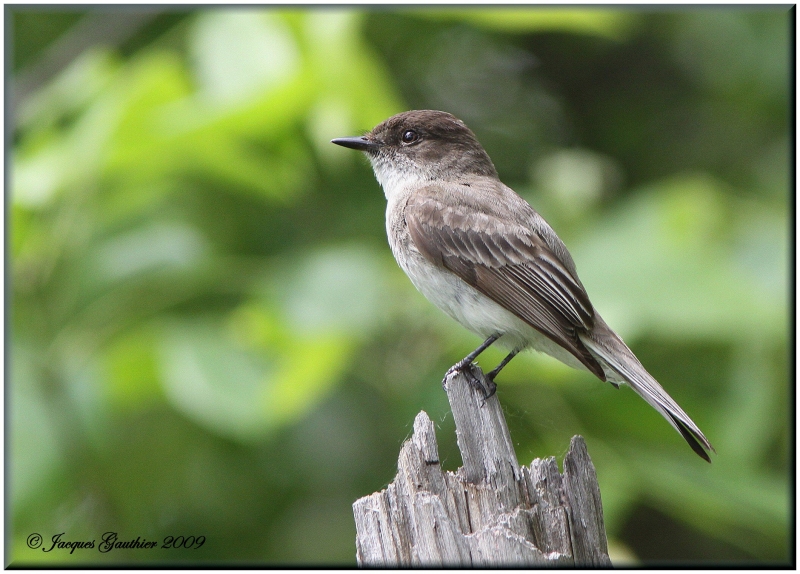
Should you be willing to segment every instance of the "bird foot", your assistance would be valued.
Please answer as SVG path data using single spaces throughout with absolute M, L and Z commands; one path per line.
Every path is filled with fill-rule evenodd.
M 497 385 L 494 380 L 497 373 L 493 371 L 488 374 L 485 377 L 486 386 L 488 387 L 488 393 L 486 393 L 484 398 L 487 399 L 491 397 L 496 393 L 497 389 Z
M 446 385 L 449 378 L 458 373 L 463 373 L 471 387 L 479 391 L 483 394 L 484 401 L 492 396 L 496 393 L 497 386 L 494 382 L 492 377 L 485 375 L 479 376 L 474 372 L 478 367 L 474 363 L 461 361 L 453 366 L 446 372 L 442 384 L 446 391 Z

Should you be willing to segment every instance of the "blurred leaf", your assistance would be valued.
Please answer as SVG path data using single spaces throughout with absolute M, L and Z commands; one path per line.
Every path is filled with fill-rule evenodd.
M 678 178 L 642 191 L 621 211 L 606 215 L 601 222 L 583 233 L 583 237 L 571 249 L 581 277 L 595 305 L 613 328 L 631 336 L 640 329 L 651 329 L 677 336 L 728 338 L 759 332 L 765 336 L 779 336 L 783 333 L 785 307 L 781 295 L 770 298 L 743 280 L 741 270 L 735 266 L 733 256 L 720 234 L 720 228 L 727 218 L 725 199 L 717 185 L 707 178 Z M 780 253 L 784 248 L 776 235 L 768 250 Z M 781 228 L 785 223 L 777 212 L 770 217 L 775 228 Z M 780 263 L 770 271 L 785 278 L 786 267 Z
M 173 406 L 191 419 L 215 432 L 241 440 L 250 441 L 262 435 L 273 422 L 263 403 L 270 385 L 270 375 L 275 372 L 263 359 L 241 348 L 228 338 L 225 333 L 212 324 L 194 323 L 176 323 L 166 328 L 162 342 L 160 368 L 166 396 Z
M 47 407 L 47 402 L 37 386 L 36 375 L 28 353 L 20 345 L 15 345 L 10 355 L 12 369 L 10 405 L 11 424 L 14 430 L 11 442 L 10 470 L 11 502 L 17 508 L 25 505 L 28 501 L 48 479 L 61 462 L 62 442 L 54 425 L 54 421 Z
M 374 253 L 357 245 L 351 245 L 321 249 L 295 262 L 287 273 L 275 287 L 284 301 L 284 311 L 287 322 L 299 333 L 345 333 L 355 336 L 365 337 L 386 315 L 392 302 L 385 299 L 386 282 L 381 264 Z
M 616 40 L 624 38 L 630 23 L 635 17 L 632 13 L 623 10 L 556 8 L 509 8 L 501 9 L 474 8 L 461 8 L 457 10 L 428 9 L 414 13 L 423 16 L 439 19 L 462 20 L 491 29 L 518 33 L 536 31 L 557 31 L 596 35 Z
M 246 348 L 276 357 L 271 371 L 264 383 L 265 389 L 260 405 L 273 426 L 291 423 L 319 403 L 338 381 L 356 349 L 356 337 L 339 330 L 324 329 L 316 330 L 283 321 L 277 312 L 261 304 L 249 303 L 236 310 L 231 317 L 230 326 L 233 336 Z
M 275 373 L 270 391 L 262 400 L 262 406 L 271 417 L 273 424 L 288 423 L 294 421 L 320 401 L 339 379 L 340 374 L 349 363 L 355 349 L 354 341 L 350 338 L 334 335 L 312 337 L 305 337 L 295 340 L 282 358 L 280 370 Z
M 775 435 L 780 434 L 785 426 L 785 401 L 783 395 L 786 387 L 776 384 L 767 375 L 770 370 L 768 347 L 757 336 L 750 339 L 742 336 L 742 343 L 736 348 L 730 383 L 718 407 L 719 440 L 715 439 L 715 445 L 725 456 L 726 463 L 737 467 L 738 471 L 758 473 L 763 465 L 768 462 L 768 454 L 765 449 Z
M 93 47 L 77 58 L 49 84 L 33 94 L 19 105 L 18 122 L 14 129 L 42 132 L 57 128 L 58 122 L 62 122 L 80 113 L 99 95 L 110 87 L 110 83 L 115 76 L 120 64 L 118 60 L 105 50 Z
M 104 357 L 104 366 L 107 374 L 109 402 L 118 408 L 125 410 L 139 409 L 151 405 L 156 398 L 161 396 L 157 351 L 158 339 L 152 327 L 149 326 L 126 333 L 113 342 L 106 351 Z
M 338 379 L 344 367 L 348 365 L 354 348 L 353 339 L 337 335 L 296 335 L 292 333 L 277 347 L 262 347 L 257 351 L 244 348 L 232 337 L 230 332 L 211 323 L 188 322 L 174 324 L 167 328 L 162 343 L 160 369 L 167 398 L 175 407 L 196 422 L 214 432 L 247 442 L 260 438 L 278 426 L 294 421 L 320 401 Z M 250 313 L 250 330 L 259 317 Z
M 252 9 L 218 10 L 201 13 L 197 18 L 192 31 L 190 48 L 197 70 L 201 97 L 206 97 L 211 101 L 223 106 L 239 103 L 255 95 L 262 96 L 274 86 L 285 82 L 287 78 L 297 73 L 299 56 L 295 44 L 287 27 L 273 11 L 257 11 Z
M 348 9 L 327 9 L 305 13 L 303 32 L 304 41 L 308 51 L 309 65 L 319 83 L 321 102 L 330 103 L 347 108 L 352 131 L 370 129 L 391 115 L 402 111 L 405 106 L 398 96 L 389 72 L 375 56 L 373 48 L 365 43 L 360 29 L 364 24 L 364 12 Z M 326 140 L 342 135 L 337 133 L 327 135 Z
M 150 270 L 168 267 L 183 268 L 189 267 L 202 257 L 205 246 L 204 241 L 194 229 L 184 225 L 161 223 L 154 223 L 144 227 L 140 227 L 127 234 L 119 234 L 105 242 L 96 252 L 96 270 L 100 279 L 112 280 L 121 280 Z
M 723 474 L 711 467 L 702 470 L 659 457 L 642 456 L 642 465 L 640 471 L 648 484 L 646 491 L 648 497 L 677 517 L 714 536 L 748 549 L 763 558 L 773 555 L 785 545 L 782 535 L 787 530 L 789 517 L 786 502 L 786 487 L 783 477 L 771 477 L 762 472 L 758 474 L 737 472 Z M 759 540 L 759 545 L 755 547 L 740 534 L 743 530 Z M 764 546 L 769 539 L 772 547 Z
M 677 34 L 673 48 L 678 62 L 697 78 L 699 84 L 708 89 L 720 92 L 739 92 L 741 97 L 752 98 L 778 97 L 787 90 L 786 75 L 789 52 L 784 49 L 790 29 L 778 18 L 756 19 L 741 11 L 698 10 L 689 17 L 682 15 L 676 28 Z

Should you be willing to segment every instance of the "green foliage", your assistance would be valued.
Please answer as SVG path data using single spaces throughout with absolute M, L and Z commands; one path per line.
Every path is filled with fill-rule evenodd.
M 62 69 L 15 102 L 10 169 L 9 244 L 12 295 L 9 385 L 11 558 L 14 565 L 155 563 L 354 564 L 352 502 L 390 482 L 400 445 L 420 408 L 440 422 L 441 456 L 448 470 L 460 464 L 440 378 L 478 342 L 422 299 L 391 259 L 383 229 L 384 197 L 362 158 L 327 143 L 333 137 L 359 134 L 399 110 L 443 108 L 463 118 L 484 142 L 504 178 L 544 215 L 570 248 L 593 303 L 709 437 L 719 452 L 710 466 L 697 459 L 659 415 L 628 390 L 615 390 L 546 357 L 530 354 L 514 359 L 497 382 L 521 462 L 565 452 L 571 435 L 584 434 L 600 479 L 613 560 L 784 563 L 789 559 L 788 274 L 788 12 L 776 9 L 691 9 L 666 13 L 564 8 L 355 10 L 354 9 L 201 9 L 160 15 L 115 47 L 86 44 Z M 68 33 L 84 13 L 14 7 L 6 12 L 13 21 L 14 72 L 23 78 L 61 31 Z M 25 544 L 31 532 L 73 540 L 97 539 L 109 530 L 124 539 L 203 535 L 208 540 L 200 550 L 40 551 Z M 503 354 L 490 348 L 481 363 L 492 366 Z M 123 29 L 127 19 L 109 10 L 107 16 Z
M 599 9 L 549 8 L 545 7 L 533 8 L 506 8 L 493 10 L 484 8 L 436 9 L 425 9 L 413 13 L 414 15 L 444 21 L 467 22 L 479 27 L 507 32 L 539 32 L 550 31 L 597 35 L 615 40 L 623 35 L 627 26 L 634 18 L 633 14 L 618 10 Z

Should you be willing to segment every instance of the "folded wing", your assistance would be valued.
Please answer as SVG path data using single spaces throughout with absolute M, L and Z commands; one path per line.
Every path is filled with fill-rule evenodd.
M 406 205 L 405 216 L 411 238 L 415 246 L 429 261 L 450 271 L 470 285 L 566 349 L 602 380 L 606 380 L 602 367 L 580 340 L 579 334 L 591 331 L 594 325 L 594 310 L 583 287 L 541 237 L 528 227 L 491 214 L 491 209 L 481 210 L 467 209 L 453 196 L 432 187 L 414 194 Z

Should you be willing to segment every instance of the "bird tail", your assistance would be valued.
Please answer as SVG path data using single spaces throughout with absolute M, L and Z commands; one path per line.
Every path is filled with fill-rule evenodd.
M 618 335 L 611 330 L 597 314 L 596 323 L 591 333 L 581 337 L 583 343 L 601 364 L 609 380 L 616 383 L 627 383 L 646 401 L 660 413 L 682 436 L 693 450 L 706 461 L 712 462 L 707 451 L 717 452 L 693 421 L 646 370 Z

